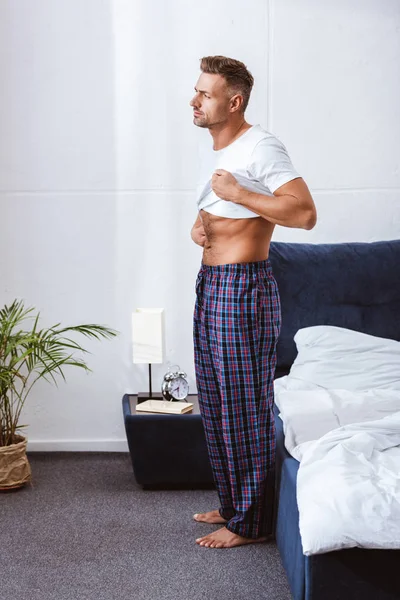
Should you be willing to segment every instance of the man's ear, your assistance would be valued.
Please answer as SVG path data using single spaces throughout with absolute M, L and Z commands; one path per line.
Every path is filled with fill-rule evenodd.
M 237 94 L 231 98 L 231 111 L 229 112 L 235 112 L 241 109 L 241 108 L 243 104 L 243 97 L 239 94 Z

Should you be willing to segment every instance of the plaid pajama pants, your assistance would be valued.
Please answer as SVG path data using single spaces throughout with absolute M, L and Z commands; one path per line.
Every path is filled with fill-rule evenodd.
M 202 264 L 196 282 L 196 297 L 193 325 L 195 368 L 199 403 L 213 475 L 221 505 L 219 511 L 222 517 L 228 520 L 227 529 L 243 537 L 256 538 L 267 533 L 266 483 L 268 471 L 274 465 L 275 451 L 275 432 L 273 410 L 273 383 L 276 360 L 276 345 L 280 331 L 281 317 L 279 293 L 269 260 L 212 266 Z

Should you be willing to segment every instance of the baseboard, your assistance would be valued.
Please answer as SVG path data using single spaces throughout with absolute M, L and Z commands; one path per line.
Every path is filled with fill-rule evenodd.
M 61 452 L 129 452 L 128 444 L 126 439 L 116 440 L 99 439 L 91 440 L 31 440 L 28 438 L 27 452 Z

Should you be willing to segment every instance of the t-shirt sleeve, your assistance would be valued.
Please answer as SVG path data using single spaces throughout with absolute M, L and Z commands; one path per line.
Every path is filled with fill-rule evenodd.
M 293 167 L 291 160 L 283 143 L 276 138 L 265 138 L 258 142 L 253 151 L 247 168 L 251 176 L 258 181 L 272 193 L 281 186 L 290 181 L 301 176 Z

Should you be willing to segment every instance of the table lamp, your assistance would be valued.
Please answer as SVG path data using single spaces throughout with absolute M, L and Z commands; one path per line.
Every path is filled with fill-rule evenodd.
M 138 400 L 141 401 L 148 399 L 162 399 L 162 392 L 153 394 L 152 389 L 152 381 L 151 364 L 160 364 L 164 362 L 165 349 L 164 336 L 164 308 L 136 308 L 132 315 L 133 364 L 149 364 L 149 389 L 148 393 L 138 393 Z

